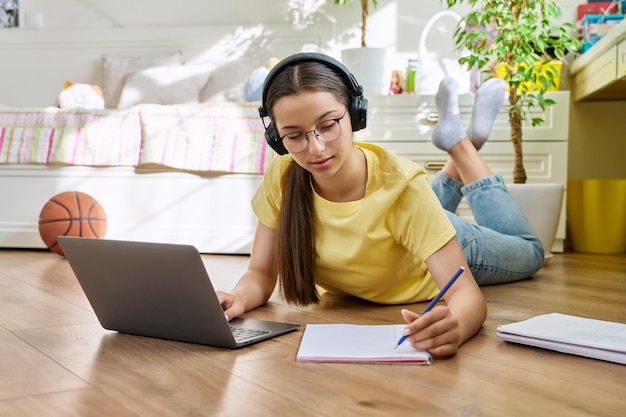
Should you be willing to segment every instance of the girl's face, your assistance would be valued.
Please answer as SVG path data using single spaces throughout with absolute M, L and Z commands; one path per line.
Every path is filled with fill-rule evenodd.
M 285 135 L 297 136 L 297 132 L 307 132 L 308 145 L 304 151 L 297 153 L 290 153 L 296 163 L 310 172 L 317 181 L 332 177 L 339 172 L 353 151 L 351 121 L 345 105 L 330 92 L 304 91 L 294 95 L 286 96 L 277 100 L 273 106 L 274 124 L 280 136 L 284 137 L 283 142 L 290 140 Z M 331 142 L 324 142 L 317 139 L 313 130 L 319 131 L 334 119 L 339 119 L 340 133 L 337 139 Z

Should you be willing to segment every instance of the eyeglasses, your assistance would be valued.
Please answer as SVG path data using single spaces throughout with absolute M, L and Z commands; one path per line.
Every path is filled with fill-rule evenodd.
M 285 135 L 280 138 L 284 146 L 290 153 L 295 154 L 300 153 L 306 150 L 309 142 L 308 137 L 308 133 L 313 133 L 317 140 L 324 143 L 329 143 L 338 139 L 341 134 L 341 126 L 340 121 L 346 116 L 347 109 L 342 116 L 338 118 L 326 120 L 321 122 L 312 130 L 304 132 L 292 132 Z

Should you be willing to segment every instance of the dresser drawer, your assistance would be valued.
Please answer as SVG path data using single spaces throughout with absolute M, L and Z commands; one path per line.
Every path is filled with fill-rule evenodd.
M 566 173 L 567 167 L 567 142 L 551 142 L 541 143 L 525 142 L 523 146 L 525 154 L 525 165 L 529 182 L 538 183 L 552 183 L 556 182 L 564 184 L 568 181 Z M 427 169 L 430 175 L 434 175 L 444 165 L 448 158 L 447 154 L 437 148 L 432 143 L 372 142 L 410 160 Z M 512 182 L 512 173 L 514 160 L 511 143 L 497 142 L 493 143 L 487 142 L 480 152 L 483 158 L 495 173 L 502 175 L 506 182 Z
M 368 128 L 355 134 L 356 139 L 360 141 L 393 142 L 429 142 L 438 119 L 434 95 L 417 96 L 401 95 L 399 96 L 374 96 L 368 99 Z M 547 107 L 545 111 L 539 109 L 529 114 L 529 118 L 540 117 L 545 121 L 540 126 L 532 127 L 529 122 L 524 128 L 524 138 L 525 142 L 540 141 L 568 141 L 569 111 L 569 91 L 547 93 L 546 97 L 556 100 L 556 105 Z M 509 142 L 510 133 L 506 106 L 503 107 L 496 118 L 489 142 Z M 459 106 L 462 122 L 465 127 L 469 126 L 475 94 L 464 94 L 459 97 Z

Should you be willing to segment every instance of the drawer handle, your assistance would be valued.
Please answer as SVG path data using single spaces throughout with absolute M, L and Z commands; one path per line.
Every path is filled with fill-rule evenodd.
M 436 123 L 440 120 L 439 119 L 438 113 L 434 112 L 429 112 L 431 113 L 427 113 L 425 120 L 430 123 Z
M 444 166 L 446 162 L 444 161 L 426 161 L 424 166 L 427 170 L 440 171 Z

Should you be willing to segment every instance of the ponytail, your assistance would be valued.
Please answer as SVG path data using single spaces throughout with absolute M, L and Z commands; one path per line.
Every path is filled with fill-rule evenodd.
M 315 240 L 313 224 L 312 189 L 310 183 L 310 173 L 293 161 L 285 175 L 283 187 L 284 191 L 280 210 L 277 267 L 280 278 L 280 287 L 282 295 L 288 302 L 303 306 L 319 302 L 319 296 L 315 283 Z

